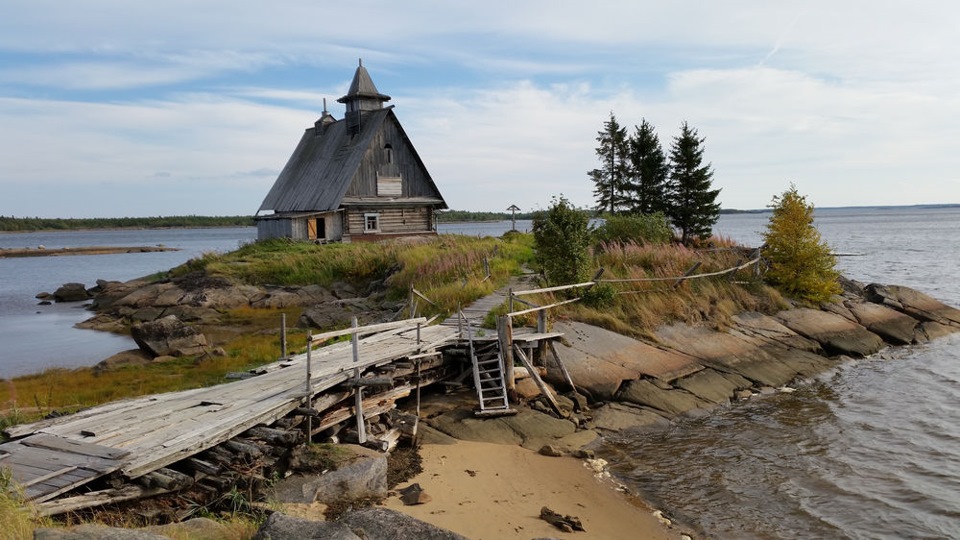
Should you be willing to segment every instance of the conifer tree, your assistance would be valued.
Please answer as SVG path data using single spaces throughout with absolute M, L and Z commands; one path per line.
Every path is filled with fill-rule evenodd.
M 658 137 L 653 126 L 643 118 L 641 124 L 635 127 L 635 132 L 629 139 L 629 168 L 625 191 L 627 210 L 632 213 L 650 214 L 667 211 L 666 185 L 670 169 Z
M 594 194 L 597 205 L 596 209 L 614 214 L 624 207 L 624 187 L 627 168 L 627 133 L 626 128 L 620 126 L 611 111 L 609 120 L 604 123 L 604 129 L 598 132 L 597 141 L 601 144 L 596 149 L 596 153 L 601 163 L 600 168 L 589 171 L 589 175 L 595 185 Z
M 720 191 L 711 189 L 713 172 L 710 164 L 703 165 L 703 145 L 705 138 L 699 137 L 696 129 L 690 127 L 687 122 L 683 122 L 680 135 L 673 139 L 670 156 L 670 179 L 668 183 L 667 196 L 668 205 L 667 214 L 675 228 L 680 230 L 682 243 L 687 244 L 694 239 L 705 239 L 711 234 L 712 228 L 719 218 L 720 206 L 716 199 Z
M 812 204 L 808 204 L 804 196 L 799 195 L 795 186 L 791 184 L 790 189 L 778 196 L 774 196 L 770 206 L 773 210 L 764 236 L 765 244 L 761 252 L 770 265 L 765 279 L 791 297 L 814 303 L 826 302 L 841 290 L 838 280 L 839 272 L 835 269 L 836 259 L 828 245 L 823 241 L 814 223 L 814 208 Z

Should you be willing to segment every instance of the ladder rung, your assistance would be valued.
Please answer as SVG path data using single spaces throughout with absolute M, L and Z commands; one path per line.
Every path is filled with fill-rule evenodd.
M 496 369 L 483 370 L 479 370 L 478 373 L 482 375 L 492 373 L 499 373 L 502 371 L 498 368 L 494 368 Z
M 482 365 L 494 363 L 499 363 L 500 359 L 497 357 L 493 358 L 484 360 L 478 360 L 477 363 L 478 365 Z

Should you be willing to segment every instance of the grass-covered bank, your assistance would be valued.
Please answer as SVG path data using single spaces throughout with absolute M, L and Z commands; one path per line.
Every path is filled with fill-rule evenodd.
M 279 240 L 253 243 L 229 253 L 204 255 L 154 278 L 159 279 L 190 275 L 199 280 L 216 278 L 238 284 L 329 287 L 338 282 L 350 283 L 361 295 L 375 288 L 394 304 L 404 302 L 412 286 L 434 303 L 419 302 L 419 314 L 449 316 L 459 307 L 493 292 L 527 268 L 535 267 L 533 241 L 531 234 L 511 233 L 502 238 L 481 238 L 453 235 L 378 244 L 365 243 L 325 245 Z M 0 383 L 0 405 L 7 413 L 1 424 L 25 422 L 53 412 L 67 412 L 127 397 L 206 386 L 223 382 L 226 374 L 276 361 L 280 350 L 280 313 L 285 313 L 291 326 L 301 314 L 300 308 L 270 309 L 241 308 L 223 312 L 219 323 L 204 329 L 212 346 L 222 347 L 227 354 L 98 369 L 54 369 Z M 673 282 L 602 283 L 586 293 L 585 300 L 551 311 L 550 317 L 569 317 L 635 337 L 650 337 L 652 328 L 675 321 L 692 322 L 706 321 L 721 327 L 732 314 L 746 310 L 770 312 L 787 306 L 780 295 L 746 270 L 733 276 Z M 711 273 L 743 263 L 742 252 L 720 241 L 715 249 L 696 250 L 673 244 L 599 242 L 590 251 L 591 274 L 602 267 L 604 279 L 679 277 L 699 262 L 697 273 Z M 289 351 L 300 352 L 305 343 L 304 331 L 291 328 L 288 337 Z M 562 293 L 540 295 L 531 300 L 543 306 L 563 298 Z M 533 324 L 533 316 L 516 322 Z

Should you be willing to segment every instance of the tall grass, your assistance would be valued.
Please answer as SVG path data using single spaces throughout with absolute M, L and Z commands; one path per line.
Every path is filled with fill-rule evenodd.
M 207 254 L 171 271 L 172 277 L 198 271 L 248 284 L 301 286 L 311 284 L 329 286 L 337 282 L 344 282 L 359 287 L 366 287 L 372 282 L 381 282 L 390 298 L 402 299 L 413 286 L 440 306 L 435 312 L 452 313 L 458 304 L 465 304 L 490 292 L 533 260 L 532 237 L 528 235 L 509 235 L 503 238 L 476 238 L 459 235 L 442 235 L 435 237 L 411 239 L 381 243 L 363 243 L 318 245 L 281 239 L 252 243 L 227 254 Z M 491 276 L 486 279 L 485 273 L 488 266 Z
M 26 539 L 33 538 L 35 528 L 39 526 L 50 526 L 50 520 L 38 516 L 31 504 L 22 502 L 22 491 L 14 481 L 9 468 L 0 466 L 0 537 L 12 539 Z
M 611 242 L 601 244 L 595 252 L 593 270 L 604 268 L 603 279 L 666 279 L 662 281 L 615 282 L 602 285 L 614 289 L 611 299 L 598 306 L 586 301 L 562 306 L 556 315 L 582 321 L 635 337 L 654 339 L 654 331 L 659 326 L 675 322 L 706 323 L 718 328 L 726 327 L 734 314 L 744 311 L 774 312 L 789 306 L 775 289 L 765 285 L 752 275 L 752 267 L 734 275 L 685 280 L 667 279 L 683 276 L 698 264 L 695 274 L 718 272 L 741 264 L 746 261 L 739 249 L 694 250 L 679 244 L 646 244 Z M 542 305 L 557 301 L 559 297 L 544 294 L 536 301 Z M 717 243 L 721 245 L 725 243 L 721 238 Z

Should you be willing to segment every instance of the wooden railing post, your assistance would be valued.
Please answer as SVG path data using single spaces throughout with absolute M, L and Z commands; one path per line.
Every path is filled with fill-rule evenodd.
M 516 387 L 515 383 L 514 364 L 512 329 L 512 318 L 508 315 L 503 315 L 497 319 L 498 331 L 498 337 L 501 355 L 504 365 L 504 378 L 508 396 L 514 396 Z
M 287 339 L 286 318 L 286 314 L 281 312 L 281 358 L 287 358 Z M 309 343 L 309 331 L 308 333 L 308 345 Z

